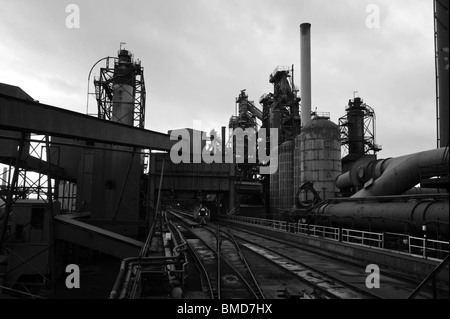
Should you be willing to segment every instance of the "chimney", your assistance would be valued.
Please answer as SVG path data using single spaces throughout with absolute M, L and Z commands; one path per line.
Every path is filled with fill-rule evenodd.
M 311 23 L 304 23 L 300 25 L 300 44 L 301 62 L 300 66 L 301 78 L 301 86 L 300 90 L 301 100 L 301 125 L 304 126 L 311 121 L 311 54 L 310 33 Z

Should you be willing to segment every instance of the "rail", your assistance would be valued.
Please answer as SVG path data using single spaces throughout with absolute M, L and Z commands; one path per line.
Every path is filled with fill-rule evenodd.
M 289 224 L 285 221 L 274 220 L 268 219 L 264 219 L 251 217 L 241 216 L 227 216 L 227 219 L 230 219 L 243 222 L 246 223 L 253 224 L 268 228 L 287 231 L 287 224 Z
M 330 112 L 313 112 L 313 114 L 314 118 L 319 119 L 330 119 Z
M 243 263 L 248 271 L 250 278 L 256 289 L 252 288 L 249 283 L 247 283 L 248 287 L 252 290 L 252 292 L 257 299 L 265 299 L 265 296 L 255 276 L 242 251 L 239 244 L 231 231 L 227 225 L 226 227 L 227 231 L 225 232 L 224 232 L 231 240 L 238 253 L 240 259 Z
M 225 216 L 225 219 L 258 226 L 259 227 L 283 231 L 331 240 L 344 242 L 349 244 L 381 249 L 398 252 L 417 257 L 427 259 L 442 260 L 449 254 L 449 242 L 411 236 L 409 235 L 386 232 L 382 233 L 340 228 L 309 224 L 299 223 L 289 223 L 284 221 L 242 216 Z
M 416 297 L 419 292 L 431 281 L 433 294 L 433 299 L 437 299 L 437 291 L 436 277 L 438 273 L 445 269 L 445 266 L 448 266 L 449 262 L 449 255 L 447 254 L 445 258 L 423 281 L 410 295 L 407 299 L 412 299 Z
M 305 234 L 312 236 L 319 237 L 327 238 L 332 240 L 339 241 L 340 239 L 340 232 L 338 228 L 316 225 L 297 223 L 288 223 L 288 231 L 291 232 Z
M 409 254 L 415 256 L 419 256 L 425 258 L 429 258 L 444 259 L 440 257 L 447 255 L 449 252 L 449 242 L 433 240 L 430 240 L 426 238 L 413 237 L 409 236 L 408 241 L 409 250 Z
M 342 229 L 342 242 L 345 242 L 358 245 L 373 247 L 383 248 L 383 234 L 379 233 L 363 231 L 348 229 Z

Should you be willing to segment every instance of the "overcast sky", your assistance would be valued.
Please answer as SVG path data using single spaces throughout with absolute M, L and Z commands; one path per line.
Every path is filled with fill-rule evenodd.
M 312 104 L 318 111 L 331 113 L 331 120 L 336 123 L 345 112 L 345 107 L 355 91 L 375 110 L 377 121 L 377 142 L 383 146 L 378 158 L 392 157 L 436 148 L 436 120 L 433 21 L 433 0 L 234 0 L 66 1 L 0 0 L 0 82 L 19 86 L 34 98 L 44 103 L 86 114 L 87 79 L 89 71 L 96 61 L 106 56 L 116 56 L 121 41 L 143 64 L 147 92 L 146 128 L 165 133 L 172 128 L 193 127 L 193 120 L 202 120 L 202 129 L 207 130 L 227 125 L 230 117 L 235 111 L 235 100 L 241 89 L 246 89 L 250 99 L 258 102 L 261 95 L 273 91 L 268 76 L 277 65 L 295 65 L 295 83 L 299 85 L 300 39 L 299 24 L 306 22 L 311 23 L 312 66 Z M 80 28 L 67 28 L 66 19 L 69 14 L 65 8 L 72 3 L 78 5 L 80 12 Z M 366 12 L 368 5 L 376 5 L 380 10 L 379 28 L 368 28 L 365 21 L 374 11 Z M 95 112 L 95 100 L 90 100 L 89 111 Z

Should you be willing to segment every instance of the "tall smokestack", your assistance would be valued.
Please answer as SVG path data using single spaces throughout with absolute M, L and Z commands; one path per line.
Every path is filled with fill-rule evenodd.
M 301 118 L 301 125 L 304 126 L 311 121 L 311 52 L 310 33 L 311 23 L 304 23 L 300 25 L 300 41 L 301 63 Z

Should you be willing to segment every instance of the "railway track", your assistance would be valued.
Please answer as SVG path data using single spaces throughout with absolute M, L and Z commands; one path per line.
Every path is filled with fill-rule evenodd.
M 263 299 L 264 295 L 241 251 L 237 243 L 230 234 L 218 228 L 214 228 L 210 226 L 197 228 L 192 227 L 196 225 L 179 214 L 171 214 L 177 218 L 172 221 L 178 228 L 188 244 L 190 248 L 191 254 L 203 275 L 205 288 L 208 292 L 208 297 L 212 299 Z
M 397 274 L 391 276 L 383 272 L 383 289 L 368 289 L 365 281 L 368 275 L 364 272 L 367 265 L 360 264 L 356 261 L 348 262 L 317 252 L 301 248 L 297 245 L 240 229 L 221 227 L 222 237 L 234 236 L 232 240 L 236 241 L 235 246 L 242 248 L 244 257 L 250 252 L 264 258 L 266 262 L 271 263 L 284 271 L 288 271 L 295 275 L 304 283 L 320 293 L 320 298 L 361 299 L 378 299 L 383 298 L 390 299 L 407 298 L 410 292 L 414 290 L 416 284 L 412 282 L 410 277 L 403 278 Z M 429 294 L 423 293 L 421 298 L 432 298 Z M 187 218 L 191 219 L 189 214 L 182 214 Z M 202 228 L 212 228 L 210 224 Z M 227 252 L 224 258 L 229 258 Z
M 228 227 L 224 228 L 219 226 L 217 229 L 217 232 L 219 240 L 219 250 L 221 254 L 221 258 L 224 258 L 240 275 L 250 289 L 253 293 L 254 297 L 258 299 L 264 299 L 265 297 L 263 292 L 256 278 L 241 249 L 239 244 L 232 233 L 230 231 Z M 215 231 L 213 227 L 207 225 L 202 227 L 209 230 L 212 232 Z
M 276 239 L 249 231 L 223 225 L 221 227 L 210 224 L 201 227 L 210 231 L 215 227 L 219 227 L 222 239 L 226 239 L 222 245 L 223 258 L 231 260 L 237 259 L 226 250 L 228 246 L 239 247 L 234 249 L 239 249 L 244 261 L 249 252 L 263 258 L 265 263 L 270 263 L 277 266 L 282 271 L 287 271 L 293 274 L 316 292 L 320 292 L 318 298 L 341 299 L 405 299 L 417 286 L 417 282 L 413 282 L 409 274 L 402 275 L 396 272 L 392 274 L 382 271 L 381 276 L 382 286 L 378 289 L 369 289 L 366 285 L 367 273 L 365 272 L 367 264 L 363 264 L 357 260 L 346 260 L 320 252 L 311 250 L 282 240 Z M 422 292 L 419 298 L 432 299 L 431 292 Z M 190 219 L 190 214 L 182 214 L 186 218 Z
M 305 284 L 309 285 L 314 289 L 331 299 L 378 299 L 379 297 L 371 293 L 364 291 L 357 287 L 348 284 L 316 268 L 314 268 L 275 249 L 268 248 L 263 244 L 258 244 L 253 241 L 247 240 L 239 236 L 237 236 L 243 247 L 260 255 L 270 262 L 275 264 L 297 275 Z
M 320 276 L 313 275 L 313 277 L 322 277 L 326 283 L 328 277 L 331 282 L 335 282 L 337 287 L 340 285 L 354 291 L 359 294 L 364 298 L 391 299 L 399 299 L 407 298 L 412 291 L 417 287 L 418 281 L 412 281 L 409 273 L 404 276 L 398 273 L 392 274 L 381 272 L 381 278 L 382 284 L 379 289 L 373 289 L 369 290 L 366 286 L 365 280 L 368 274 L 365 273 L 366 264 L 359 263 L 355 261 L 344 260 L 321 253 L 308 250 L 291 243 L 249 231 L 236 228 L 232 228 L 236 237 L 243 247 L 266 256 L 271 260 L 275 262 L 282 260 L 281 263 L 289 267 L 291 262 L 299 265 L 314 272 L 319 273 Z M 430 292 L 422 292 L 419 298 L 432 299 L 432 293 Z M 344 294 L 345 299 L 351 297 Z M 338 292 L 337 297 L 341 294 Z M 345 292 L 345 288 L 341 291 Z M 446 292 L 442 292 L 444 296 Z
M 231 231 L 229 227 L 212 226 L 211 224 L 200 227 L 202 230 L 206 230 L 212 233 L 219 234 L 215 243 L 221 250 L 221 258 L 233 263 L 235 268 L 244 276 L 245 274 L 248 283 L 253 283 L 257 282 L 241 248 L 252 252 L 263 258 L 264 261 L 272 264 L 278 268 L 278 272 L 287 272 L 294 275 L 304 284 L 310 287 L 314 292 L 318 298 L 331 299 L 371 299 L 379 297 L 372 294 L 345 283 L 340 280 L 300 262 L 280 253 L 249 241 L 245 241 L 241 236 L 238 237 L 234 235 L 235 231 Z M 174 215 L 178 218 L 184 218 L 188 224 L 195 227 L 196 224 L 191 222 L 191 215 L 178 212 Z M 258 287 L 253 287 L 252 291 L 260 291 L 259 295 L 253 294 L 257 298 L 265 295 L 258 284 Z
M 275 250 L 267 248 L 265 244 L 258 244 L 253 241 L 246 240 L 242 236 L 234 236 L 229 227 L 227 227 L 227 233 L 236 241 L 236 245 L 241 246 L 245 249 L 250 250 L 263 257 L 268 261 L 298 276 L 303 282 L 330 299 L 359 299 L 368 298 L 373 299 L 378 297 L 351 285 L 349 285 L 340 280 L 309 266 Z M 242 244 L 237 243 L 236 237 L 237 237 Z

